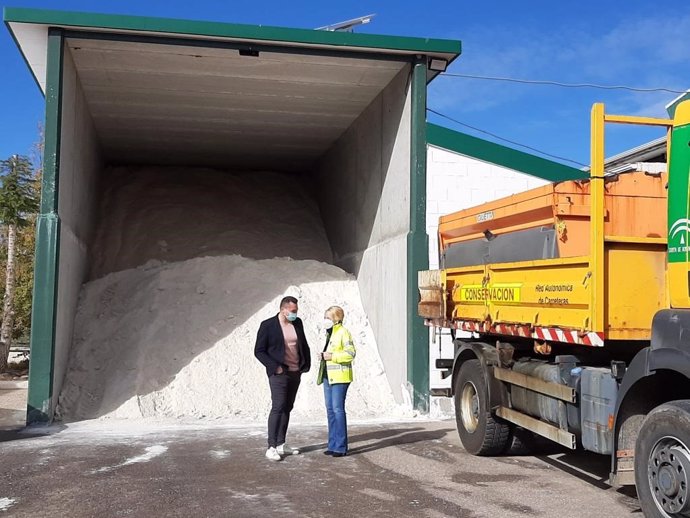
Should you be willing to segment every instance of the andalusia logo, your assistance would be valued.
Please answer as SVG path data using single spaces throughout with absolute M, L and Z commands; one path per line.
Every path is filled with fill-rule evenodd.
M 686 239 L 687 234 L 690 232 L 690 219 L 683 218 L 676 220 L 669 230 L 669 252 L 684 252 L 688 250 Z M 671 241 L 675 239 L 678 234 L 680 234 L 679 246 L 675 246 L 671 247 Z

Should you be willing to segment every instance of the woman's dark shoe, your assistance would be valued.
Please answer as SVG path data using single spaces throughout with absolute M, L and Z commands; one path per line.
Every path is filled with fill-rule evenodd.
M 347 453 L 335 452 L 333 452 L 332 455 L 334 457 L 343 457 L 347 455 Z
M 334 454 L 334 452 L 330 450 L 327 450 L 323 452 L 324 455 L 333 456 Z

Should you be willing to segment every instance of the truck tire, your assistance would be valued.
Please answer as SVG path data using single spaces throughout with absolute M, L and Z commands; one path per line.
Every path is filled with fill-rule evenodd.
M 507 455 L 520 456 L 531 455 L 538 447 L 538 438 L 530 431 L 514 425 L 511 429 L 510 438 L 503 453 Z
M 557 444 L 526 429 L 516 426 L 511 426 L 511 430 L 510 437 L 503 454 L 513 456 L 529 456 L 542 454 L 546 452 L 547 454 L 559 452 Z
M 635 445 L 635 480 L 641 507 L 645 517 L 679 517 L 690 516 L 690 431 L 690 400 L 671 402 L 661 405 L 650 412 L 643 422 Z
M 510 438 L 510 426 L 505 422 L 494 417 L 488 409 L 488 391 L 485 373 L 480 360 L 474 359 L 463 363 L 457 376 L 455 388 L 455 401 L 456 423 L 461 442 L 468 453 L 475 455 L 485 456 L 498 455 L 504 451 Z

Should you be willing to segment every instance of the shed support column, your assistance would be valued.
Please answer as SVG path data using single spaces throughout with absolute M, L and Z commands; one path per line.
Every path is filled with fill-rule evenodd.
M 44 168 L 42 182 L 40 212 L 37 222 L 33 302 L 31 326 L 31 352 L 27 414 L 27 423 L 51 421 L 53 415 L 53 389 L 56 315 L 58 272 L 59 238 L 60 225 L 58 213 L 58 186 L 60 155 L 61 110 L 62 102 L 63 38 L 62 30 L 50 28 L 48 38 L 46 85 L 46 111 L 44 157 Z
M 412 389 L 412 403 L 414 408 L 422 412 L 429 412 L 429 333 L 417 313 L 418 293 L 417 271 L 428 269 L 428 237 L 426 233 L 426 112 L 427 82 L 427 60 L 425 56 L 420 56 L 413 62 L 410 91 L 411 101 L 411 139 L 410 198 L 410 229 L 407 240 L 407 315 L 407 380 Z

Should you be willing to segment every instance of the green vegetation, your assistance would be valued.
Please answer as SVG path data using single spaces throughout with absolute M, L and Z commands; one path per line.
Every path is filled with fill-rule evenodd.
M 9 350 L 13 340 L 28 342 L 30 330 L 31 306 L 33 286 L 33 268 L 35 233 L 35 221 L 38 210 L 40 166 L 35 169 L 29 157 L 16 155 L 0 162 L 0 296 L 2 296 L 2 320 L 0 326 L 0 372 L 7 370 Z

